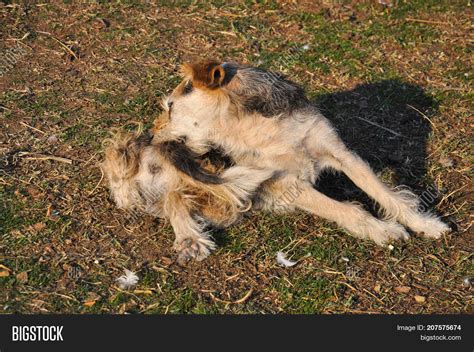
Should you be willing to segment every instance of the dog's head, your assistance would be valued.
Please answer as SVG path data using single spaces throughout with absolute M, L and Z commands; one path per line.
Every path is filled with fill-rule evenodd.
M 153 175 L 157 174 L 161 169 L 159 157 L 151 163 L 144 162 L 145 153 L 150 147 L 152 135 L 148 133 L 139 133 L 135 134 L 118 131 L 111 138 L 106 140 L 105 158 L 101 165 L 103 171 L 108 180 L 111 194 L 119 208 L 127 209 L 140 208 L 146 203 L 144 198 L 143 191 L 138 185 L 137 180 L 144 177 L 149 179 L 148 174 Z
M 257 113 L 265 117 L 281 116 L 306 107 L 309 105 L 303 90 L 296 84 L 286 79 L 280 74 L 244 65 L 213 60 L 206 60 L 183 64 L 182 69 L 183 80 L 174 90 L 164 103 L 164 107 L 169 111 L 171 120 L 175 118 L 182 120 L 186 119 L 189 127 L 198 126 L 201 121 L 218 117 L 231 117 L 236 115 Z
M 133 177 L 137 174 L 139 170 L 141 154 L 144 148 L 149 145 L 153 136 L 148 133 L 139 134 L 126 133 L 121 131 L 117 131 L 113 134 L 112 138 L 106 139 L 105 159 L 102 163 L 102 167 L 110 181 L 116 183 Z
M 152 214 L 156 214 L 155 204 L 161 201 L 163 195 L 171 188 L 181 188 L 184 180 L 187 185 L 191 182 L 209 185 L 217 185 L 224 182 L 218 175 L 217 170 L 213 173 L 211 168 L 204 168 L 202 160 L 181 141 L 171 139 L 165 140 L 152 141 L 153 134 L 139 131 L 135 134 L 117 131 L 112 137 L 106 140 L 105 158 L 101 166 L 108 181 L 111 194 L 119 208 L 128 209 L 140 209 Z

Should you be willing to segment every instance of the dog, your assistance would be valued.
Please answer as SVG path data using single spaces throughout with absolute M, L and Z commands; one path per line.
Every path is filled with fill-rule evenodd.
M 169 219 L 175 234 L 174 248 L 178 253 L 178 262 L 182 264 L 192 258 L 199 261 L 207 257 L 215 245 L 206 229 L 210 225 L 222 227 L 228 226 L 238 220 L 240 215 L 251 207 L 252 198 L 262 183 L 272 178 L 274 174 L 273 170 L 241 166 L 232 166 L 224 170 L 205 168 L 196 154 L 187 148 L 181 140 L 167 139 L 166 134 L 159 134 L 155 127 L 152 134 L 139 131 L 135 134 L 118 131 L 110 138 L 106 140 L 105 158 L 101 165 L 108 182 L 112 197 L 119 208 L 134 212 L 146 213 L 152 216 Z
M 260 205 L 264 208 L 283 211 L 301 209 L 336 223 L 358 238 L 369 239 L 380 245 L 385 245 L 391 240 L 408 239 L 409 235 L 404 226 L 429 238 L 437 238 L 450 231 L 449 227 L 433 214 L 419 212 L 419 200 L 411 191 L 400 187 L 391 188 L 380 181 L 366 162 L 346 147 L 331 124 L 308 100 L 303 89 L 280 74 L 249 66 L 213 60 L 205 60 L 184 64 L 181 69 L 183 80 L 162 103 L 169 117 L 164 129 L 174 138 L 182 138 L 188 147 L 198 155 L 204 154 L 212 147 L 219 147 L 240 166 L 255 167 L 273 170 L 281 175 L 273 182 L 265 184 L 259 191 Z M 312 187 L 321 171 L 328 168 L 345 173 L 355 184 L 380 205 L 381 219 L 375 217 L 355 203 L 335 201 Z M 291 187 L 298 190 L 290 201 L 281 201 Z

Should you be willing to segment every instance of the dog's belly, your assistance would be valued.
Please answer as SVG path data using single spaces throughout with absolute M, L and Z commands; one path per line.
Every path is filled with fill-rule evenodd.
M 267 155 L 256 151 L 252 152 L 240 153 L 234 155 L 230 155 L 238 165 L 261 168 L 274 169 L 272 170 L 280 171 L 286 174 L 292 174 L 303 180 L 313 183 L 315 182 L 320 172 L 320 168 L 317 162 L 310 159 L 303 153 L 299 154 L 295 153 L 289 153 L 277 155 Z
M 213 135 L 212 142 L 218 145 L 240 165 L 272 169 L 292 174 L 303 180 L 315 182 L 321 168 L 317 160 L 309 156 L 303 143 L 307 131 L 313 128 L 315 120 L 308 120 L 300 122 L 292 119 L 278 121 L 259 117 L 254 119 L 243 119 L 221 130 L 228 132 L 217 133 Z

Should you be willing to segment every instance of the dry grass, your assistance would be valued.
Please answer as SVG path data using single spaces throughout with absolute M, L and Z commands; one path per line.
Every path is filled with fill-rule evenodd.
M 464 279 L 473 275 L 473 239 L 470 220 L 472 147 L 472 123 L 468 119 L 472 113 L 472 9 L 465 2 L 413 1 L 386 8 L 375 2 L 354 2 L 341 5 L 272 1 L 238 4 L 181 2 L 143 5 L 127 1 L 113 4 L 0 4 L 0 56 L 18 45 L 26 50 L 0 80 L 1 152 L 0 187 L 0 312 L 143 313 L 258 313 L 262 312 L 317 313 L 426 313 L 470 312 L 473 303 L 472 288 L 462 284 Z M 131 221 L 111 203 L 97 165 L 101 158 L 101 142 L 109 129 L 139 121 L 149 126 L 160 111 L 160 98 L 178 82 L 177 68 L 186 58 L 197 55 L 246 62 L 285 72 L 305 86 L 310 95 L 341 132 L 347 143 L 371 163 L 387 182 L 408 184 L 425 197 L 427 206 L 443 214 L 456 230 L 435 243 L 414 237 L 408 244 L 396 244 L 392 251 L 348 237 L 340 229 L 302 213 L 285 216 L 254 214 L 216 237 L 220 247 L 208 260 L 182 268 L 177 265 L 171 247 L 173 236 L 169 226 L 146 217 L 139 221 Z M 317 186 L 325 192 L 340 199 L 359 199 L 370 207 L 370 202 L 342 176 L 326 175 Z M 126 268 L 137 271 L 140 279 L 135 291 L 119 290 L 114 280 Z M 283 249 L 301 262 L 287 269 L 276 266 L 275 253 Z M 419 304 L 414 296 L 423 296 L 426 300 Z

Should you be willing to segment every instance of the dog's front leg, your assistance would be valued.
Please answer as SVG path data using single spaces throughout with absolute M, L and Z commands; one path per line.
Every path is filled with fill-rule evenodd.
M 204 260 L 217 245 L 212 241 L 208 232 L 204 231 L 205 224 L 194 217 L 191 213 L 191 209 L 190 202 L 185 199 L 181 193 L 173 192 L 169 194 L 165 207 L 175 234 L 174 248 L 178 254 L 178 263 L 183 264 L 192 259 L 199 261 Z

